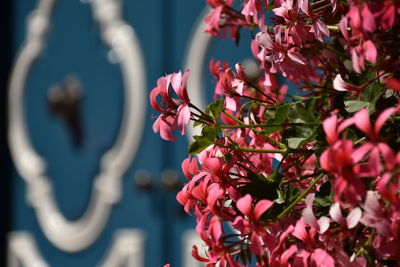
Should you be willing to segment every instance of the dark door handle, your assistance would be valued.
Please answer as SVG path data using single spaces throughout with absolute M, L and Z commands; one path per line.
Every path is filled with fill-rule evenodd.
M 74 146 L 78 148 L 82 146 L 83 140 L 83 134 L 81 122 L 81 111 L 82 89 L 81 85 L 79 81 L 76 77 L 72 76 L 68 76 L 65 80 L 63 84 L 59 85 L 55 85 L 49 88 L 47 97 L 47 101 L 49 112 L 53 115 L 57 117 L 66 124 L 73 141 Z

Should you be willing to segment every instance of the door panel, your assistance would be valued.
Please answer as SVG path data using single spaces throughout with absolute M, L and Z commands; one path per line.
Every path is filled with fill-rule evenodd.
M 30 70 L 26 83 L 23 106 L 26 112 L 27 131 L 35 151 L 47 162 L 47 172 L 58 207 L 65 218 L 72 221 L 79 220 L 88 208 L 94 189 L 94 182 L 101 169 L 102 155 L 112 147 L 117 137 L 123 120 L 124 106 L 124 80 L 121 67 L 110 48 L 105 45 L 100 36 L 101 30 L 92 13 L 91 4 L 76 0 L 57 0 L 53 11 L 51 25 L 43 53 Z M 184 232 L 194 229 L 194 219 L 184 214 L 175 199 L 176 189 L 165 186 L 166 170 L 173 170 L 179 174 L 181 162 L 187 155 L 188 140 L 183 136 L 174 143 L 163 142 L 152 130 L 154 111 L 148 108 L 140 113 L 146 118 L 138 152 L 123 175 L 121 197 L 117 203 L 113 205 L 105 226 L 98 238 L 86 248 L 75 252 L 68 252 L 56 247 L 45 235 L 27 198 L 27 185 L 15 170 L 13 174 L 12 199 L 12 232 L 28 233 L 42 258 L 51 266 L 95 266 L 102 262 L 107 262 L 106 258 L 122 229 L 140 233 L 144 241 L 144 266 L 161 266 L 166 263 L 183 267 L 188 251 Z M 122 18 L 135 32 L 143 53 L 147 86 L 145 99 L 148 107 L 148 94 L 160 76 L 183 69 L 187 56 L 185 52 L 191 44 L 193 27 L 198 27 L 196 19 L 204 9 L 203 1 L 171 0 L 153 0 L 149 1 L 123 1 Z M 80 147 L 74 144 L 73 131 L 59 113 L 50 111 L 48 98 L 55 86 L 68 89 L 71 76 L 81 85 L 79 125 L 82 136 Z M 199 93 L 210 99 L 212 95 L 211 75 L 205 74 L 210 57 L 235 63 L 250 56 L 249 48 L 242 46 L 236 47 L 231 40 L 226 40 L 223 47 L 220 40 L 211 44 L 203 67 L 204 91 Z M 13 6 L 14 54 L 23 46 L 26 36 L 26 19 L 37 6 L 38 1 L 15 0 Z M 137 187 L 137 179 L 144 169 L 151 177 L 150 187 Z M 121 265 L 139 267 L 139 260 L 134 264 L 132 258 Z M 181 174 L 178 181 L 185 182 Z M 135 130 L 141 131 L 139 124 Z M 91 0 L 100 2 L 109 0 Z

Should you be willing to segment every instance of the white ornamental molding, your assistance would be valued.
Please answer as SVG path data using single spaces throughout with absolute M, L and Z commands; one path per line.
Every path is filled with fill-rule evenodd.
M 206 101 L 204 81 L 204 67 L 209 65 L 207 61 L 206 63 L 208 53 L 213 39 L 212 36 L 204 32 L 206 26 L 204 20 L 211 10 L 211 9 L 207 7 L 202 12 L 198 18 L 193 29 L 191 38 L 188 40 L 191 40 L 188 46 L 184 65 L 186 69 L 190 69 L 190 77 L 187 83 L 187 88 L 190 99 L 193 104 L 201 109 L 206 108 Z M 191 122 L 187 128 L 187 135 L 189 143 L 193 141 L 193 135 L 201 135 L 201 127 L 193 127 L 193 122 Z
M 50 24 L 51 14 L 56 0 L 40 0 L 37 9 L 29 16 L 26 41 L 17 59 L 10 79 L 9 98 L 9 125 L 8 136 L 12 158 L 19 173 L 27 185 L 27 200 L 34 209 L 40 225 L 47 238 L 58 248 L 67 252 L 75 252 L 83 250 L 92 244 L 103 230 L 111 211 L 112 205 L 118 202 L 121 197 L 121 184 L 123 175 L 130 165 L 137 153 L 143 131 L 146 102 L 144 63 L 138 40 L 133 29 L 122 20 L 120 2 L 112 0 L 90 0 L 94 17 L 100 25 L 101 37 L 104 42 L 118 58 L 118 62 L 121 66 L 124 85 L 124 108 L 120 130 L 116 140 L 112 147 L 101 158 L 99 174 L 94 179 L 92 194 L 89 205 L 82 217 L 74 221 L 67 220 L 61 212 L 56 202 L 52 188 L 52 183 L 46 173 L 46 161 L 34 149 L 29 138 L 26 123 L 24 105 L 24 95 L 27 78 L 34 62 L 39 58 L 44 48 Z
M 8 252 L 7 267 L 19 267 L 23 266 L 36 267 L 49 267 L 49 266 L 40 254 L 32 237 L 29 233 L 25 232 L 12 232 L 8 234 Z
M 139 230 L 119 230 L 114 236 L 114 241 L 105 260 L 98 267 L 144 267 L 144 257 L 145 235 Z
M 102 267 L 144 267 L 144 250 L 145 236 L 141 231 L 133 229 L 126 229 L 124 230 L 119 230 L 114 236 L 114 240 L 105 259 L 97 266 Z M 33 238 L 28 232 L 20 231 L 18 232 L 10 232 L 8 238 L 8 260 L 7 267 L 48 267 L 50 266 L 45 260 L 39 251 Z

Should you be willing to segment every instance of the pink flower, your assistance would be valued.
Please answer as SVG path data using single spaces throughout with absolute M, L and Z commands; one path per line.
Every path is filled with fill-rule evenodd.
M 340 74 L 337 74 L 333 82 L 333 88 L 338 91 L 348 91 L 359 92 L 365 88 L 365 85 L 358 86 L 348 83 L 345 82 L 342 78 Z
M 368 191 L 364 204 L 364 214 L 361 219 L 361 223 L 367 226 L 375 228 L 380 235 L 386 236 L 390 236 L 390 223 L 385 217 L 383 212 L 383 208 L 379 202 L 377 193 L 372 191 Z
M 252 199 L 250 195 L 246 193 L 246 195 L 238 200 L 236 204 L 238 209 L 242 212 L 242 214 L 246 216 L 249 220 L 254 222 L 258 222 L 262 214 L 270 208 L 273 204 L 273 202 L 268 200 L 262 200 L 258 201 L 254 207 L 254 209 L 252 205 Z
M 317 220 L 312 210 L 314 198 L 314 193 L 307 195 L 306 202 L 306 208 L 303 210 L 302 215 L 302 220 L 308 224 L 311 227 L 318 231 L 322 234 L 328 230 L 330 225 L 329 218 L 325 216 L 322 216 Z
M 334 144 L 335 142 L 339 140 L 339 134 L 345 129 L 350 126 L 355 122 L 352 118 L 346 120 L 342 122 L 342 119 L 339 119 L 336 115 L 332 115 L 332 116 L 324 120 L 323 125 L 324 130 L 326 134 L 326 138 L 328 143 L 330 144 Z
M 153 108 L 161 113 L 153 125 L 153 132 L 160 132 L 161 137 L 165 140 L 173 141 L 176 140 L 171 132 L 177 128 L 181 131 L 182 135 L 185 133 L 185 127 L 190 121 L 191 113 L 189 109 L 190 101 L 187 92 L 186 84 L 189 74 L 189 70 L 186 70 L 183 76 L 182 76 L 181 72 L 170 74 L 160 78 L 157 82 L 157 86 L 150 92 L 150 103 Z M 171 86 L 178 98 L 171 97 L 172 93 Z M 161 102 L 157 101 L 157 96 L 161 96 Z
M 331 205 L 329 212 L 330 216 L 334 221 L 347 228 L 350 229 L 354 228 L 358 223 L 361 219 L 362 213 L 361 209 L 357 207 L 352 209 L 348 214 L 346 218 L 343 217 L 340 207 L 340 203 L 335 203 Z

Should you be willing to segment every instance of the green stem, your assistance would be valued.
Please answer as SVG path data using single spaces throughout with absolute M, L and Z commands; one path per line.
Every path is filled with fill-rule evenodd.
M 300 181 L 311 177 L 315 177 L 317 175 L 323 173 L 321 172 L 322 171 L 311 174 L 303 176 L 300 177 L 295 179 L 283 182 L 282 184 L 287 184 Z
M 287 207 L 276 217 L 276 220 L 278 220 L 285 216 L 285 215 L 291 211 L 294 206 L 306 196 L 308 195 L 308 194 L 318 182 L 322 179 L 325 174 L 326 173 L 321 173 L 309 186 L 302 194 L 298 197 Z
M 230 148 L 232 148 L 236 150 L 246 152 L 263 153 L 276 153 L 283 154 L 287 152 L 287 150 L 285 149 L 280 149 L 276 150 L 270 149 L 258 149 L 246 148 L 238 146 L 234 146 Z
M 219 125 L 220 128 L 226 129 L 245 128 L 264 127 L 262 128 L 268 127 L 287 126 L 302 126 L 313 125 L 317 125 L 320 123 L 309 122 L 306 122 L 302 123 L 292 123 L 274 124 L 251 124 L 233 125 Z
M 287 148 L 286 145 L 267 135 L 265 135 L 261 134 L 258 130 L 252 127 L 251 129 L 258 134 L 260 134 L 271 142 L 277 146 L 281 149 L 286 151 Z M 223 111 L 223 113 L 232 119 L 240 125 L 246 125 L 246 124 L 230 114 L 225 111 Z

